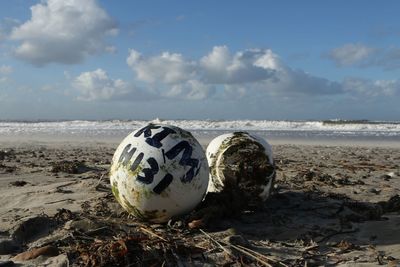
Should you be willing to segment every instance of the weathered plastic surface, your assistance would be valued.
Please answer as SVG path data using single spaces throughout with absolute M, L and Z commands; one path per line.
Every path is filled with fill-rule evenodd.
M 236 132 L 234 133 L 224 134 L 217 137 L 211 141 L 207 148 L 206 154 L 210 169 L 210 179 L 208 187 L 208 192 L 220 192 L 230 184 L 232 185 L 247 184 L 245 190 L 253 190 L 262 201 L 265 201 L 270 195 L 273 185 L 275 177 L 275 167 L 273 157 L 272 149 L 268 142 L 262 138 L 245 132 Z
M 201 146 L 191 133 L 174 126 L 158 124 L 150 124 L 129 134 L 120 144 L 113 157 L 110 173 L 110 180 L 113 194 L 122 207 L 137 218 L 157 222 L 167 222 L 171 217 L 189 212 L 202 200 L 206 193 L 209 177 L 209 170 L 205 154 Z

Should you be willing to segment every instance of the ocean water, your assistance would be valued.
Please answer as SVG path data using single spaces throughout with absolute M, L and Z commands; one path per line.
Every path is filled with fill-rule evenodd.
M 76 139 L 118 142 L 131 132 L 151 122 L 169 124 L 177 126 L 190 131 L 197 137 L 204 139 L 210 139 L 224 133 L 238 131 L 247 131 L 261 136 L 271 141 L 285 140 L 289 143 L 293 140 L 307 141 L 311 142 L 318 141 L 359 142 L 386 142 L 400 145 L 400 122 L 370 121 L 348 121 L 340 120 L 318 121 L 280 121 L 258 120 L 164 120 L 157 119 L 149 121 L 141 120 L 120 121 L 122 120 L 98 121 L 81 121 L 83 120 L 69 121 L 17 122 L 9 121 L 0 121 L 0 142 L 10 138 L 35 140 L 37 138 Z

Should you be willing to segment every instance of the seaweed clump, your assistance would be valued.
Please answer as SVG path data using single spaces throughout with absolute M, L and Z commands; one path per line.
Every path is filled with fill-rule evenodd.
M 55 173 L 60 172 L 62 172 L 70 174 L 78 174 L 86 172 L 88 168 L 87 168 L 83 162 L 77 161 L 62 161 L 58 162 L 54 162 L 51 166 L 51 172 Z

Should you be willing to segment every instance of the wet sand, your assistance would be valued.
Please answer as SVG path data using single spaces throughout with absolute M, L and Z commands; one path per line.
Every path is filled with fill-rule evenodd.
M 375 266 L 379 264 L 400 265 L 400 148 L 368 142 L 363 145 L 351 143 L 308 143 L 271 140 L 278 170 L 275 193 L 263 206 L 254 211 L 244 211 L 237 217 L 217 220 L 202 230 L 188 228 L 183 219 L 164 225 L 151 224 L 137 221 L 124 212 L 113 198 L 108 181 L 108 170 L 113 153 L 118 143 L 117 138 L 110 140 L 86 140 L 10 139 L 0 141 L 0 264 L 9 261 L 20 264 L 11 266 L 97 266 L 102 264 L 142 266 L 211 266 L 228 264 L 235 266 L 245 265 L 256 266 L 269 264 L 273 266 L 310 266 L 330 265 L 337 266 Z M 43 255 L 32 259 L 19 253 L 41 247 L 45 247 Z M 210 140 L 206 138 L 200 138 L 201 145 L 206 146 Z

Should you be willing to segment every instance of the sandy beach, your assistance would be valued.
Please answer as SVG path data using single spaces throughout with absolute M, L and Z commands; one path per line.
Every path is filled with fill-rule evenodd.
M 171 221 L 167 224 L 154 224 L 138 221 L 129 216 L 116 202 L 109 187 L 108 172 L 112 156 L 119 142 L 99 140 L 95 141 L 78 140 L 10 139 L 0 141 L 0 266 L 216 266 L 376 266 L 380 264 L 391 266 L 400 266 L 400 148 L 371 143 L 341 145 L 337 143 L 315 144 L 274 140 L 272 144 L 278 171 L 274 195 L 258 210 L 244 211 L 238 216 L 215 220 L 203 229 L 189 229 L 186 218 Z M 205 148 L 210 140 L 206 138 L 199 139 Z

